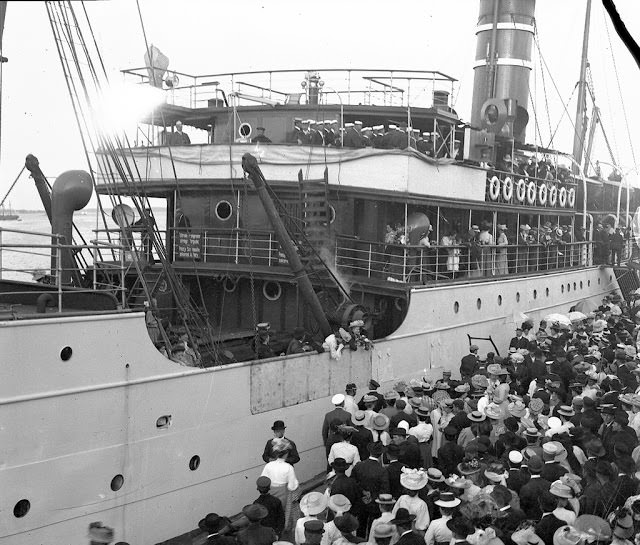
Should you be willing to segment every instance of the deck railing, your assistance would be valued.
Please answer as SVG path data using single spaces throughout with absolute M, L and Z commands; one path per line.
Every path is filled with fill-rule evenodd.
M 544 245 L 540 244 L 499 246 L 493 245 L 472 246 L 468 245 L 444 246 L 434 244 L 430 247 L 401 245 L 362 241 L 345 237 L 338 237 L 336 252 L 336 263 L 339 270 L 344 273 L 392 282 L 417 283 L 424 284 L 441 283 L 464 278 L 489 278 L 514 274 L 524 274 L 558 270 L 592 265 L 594 261 L 594 242 L 581 242 Z
M 96 240 L 92 241 L 88 244 L 69 244 L 63 242 L 63 237 L 46 233 L 0 227 L 0 280 L 35 281 L 48 287 L 40 292 L 31 289 L 22 292 L 7 290 L 2 292 L 5 297 L 12 295 L 19 296 L 30 296 L 41 293 L 55 294 L 57 310 L 62 312 L 64 291 L 66 287 L 74 287 L 74 293 L 91 292 L 98 290 L 107 290 L 114 294 L 123 306 L 125 298 L 125 282 L 126 266 L 122 249 L 119 245 Z M 84 252 L 88 262 L 83 266 L 64 266 L 63 254 Z M 106 251 L 121 255 L 120 259 L 107 264 L 98 258 L 99 253 Z M 55 286 L 56 292 L 52 291 L 51 286 Z
M 254 105 L 262 101 L 269 104 L 318 104 L 342 106 L 354 105 L 401 106 L 423 107 L 448 106 L 449 97 L 455 94 L 457 80 L 441 72 L 424 70 L 340 69 L 327 68 L 314 70 L 300 69 L 193 75 L 171 70 L 164 78 L 178 77 L 178 81 L 172 80 L 170 89 L 165 83 L 167 103 L 192 108 L 200 108 L 209 106 Z M 145 84 L 149 82 L 148 68 L 135 68 L 121 71 L 127 80 Z

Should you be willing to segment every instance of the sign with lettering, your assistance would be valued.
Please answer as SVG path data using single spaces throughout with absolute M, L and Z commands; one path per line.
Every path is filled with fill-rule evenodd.
M 175 243 L 176 245 L 176 255 L 177 259 L 193 260 L 200 261 L 202 252 L 202 234 L 192 232 L 180 231 L 176 233 Z

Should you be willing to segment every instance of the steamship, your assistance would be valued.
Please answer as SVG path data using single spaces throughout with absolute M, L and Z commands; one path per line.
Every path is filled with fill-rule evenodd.
M 263 464 L 261 454 L 273 420 L 283 419 L 302 456 L 296 470 L 301 481 L 322 471 L 327 465 L 319 428 L 332 396 L 353 381 L 362 389 L 372 376 L 387 389 L 395 380 L 439 376 L 444 369 L 456 373 L 471 341 L 499 354 L 524 316 L 534 321 L 582 302 L 599 302 L 605 294 L 637 287 L 635 269 L 602 264 L 592 241 L 597 220 L 628 226 L 639 197 L 628 187 L 586 173 L 584 112 L 578 111 L 578 145 L 571 155 L 526 144 L 535 1 L 480 0 L 471 122 L 462 120 L 449 102 L 457 80 L 439 71 L 365 70 L 297 70 L 191 76 L 162 68 L 151 50 L 149 68 L 124 71 L 126 76 L 162 89 L 167 99 L 145 121 L 145 143 L 95 137 L 96 177 L 73 170 L 58 177 L 50 195 L 35 157 L 27 161 L 52 223 L 50 283 L 0 280 L 0 337 L 3 377 L 0 387 L 0 544 L 85 543 L 88 525 L 98 521 L 115 530 L 114 542 L 156 543 L 192 529 L 206 512 L 233 514 L 252 497 Z M 297 118 L 376 127 L 405 127 L 402 147 L 355 147 L 299 144 L 290 137 Z M 354 320 L 364 321 L 372 349 L 343 350 L 339 360 L 317 351 L 283 356 L 295 326 L 321 340 L 331 333 L 331 322 L 347 327 Z M 92 242 L 73 245 L 72 213 L 85 206 L 94 190 L 114 208 Z M 269 323 L 274 358 L 256 360 L 251 349 L 258 323 Z M 496 226 L 505 225 L 510 244 L 475 247 L 466 238 L 477 225 L 497 240 Z M 571 233 L 548 245 L 518 238 L 519 233 L 552 228 Z M 171 127 L 179 120 L 190 134 L 206 135 L 206 144 L 174 144 Z M 271 142 L 251 142 L 258 126 L 265 127 Z M 502 160 L 506 155 L 533 168 L 524 170 Z M 427 134 L 419 151 L 415 131 Z M 402 234 L 391 240 L 390 229 Z

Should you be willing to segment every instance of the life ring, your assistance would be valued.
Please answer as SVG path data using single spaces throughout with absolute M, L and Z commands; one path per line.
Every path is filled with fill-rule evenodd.
M 567 202 L 567 191 L 565 187 L 561 187 L 558 195 L 559 203 L 561 207 L 565 207 Z
M 551 186 L 551 187 L 549 191 L 549 202 L 550 206 L 555 207 L 556 203 L 557 203 L 558 191 L 556 186 Z
M 544 206 L 546 204 L 548 192 L 547 187 L 545 183 L 542 183 L 538 189 L 538 200 L 540 204 L 540 205 Z
M 504 178 L 502 194 L 504 200 L 510 202 L 512 198 L 513 194 L 513 182 L 511 178 L 509 177 Z
M 572 208 L 574 207 L 575 203 L 575 188 L 570 188 L 568 191 L 567 200 L 568 206 Z
M 524 179 L 519 179 L 516 185 L 516 197 L 518 201 L 522 203 L 525 200 L 526 196 L 526 183 Z
M 533 205 L 535 203 L 536 195 L 536 186 L 535 182 L 531 181 L 530 181 L 527 188 L 527 200 L 529 204 L 529 205 Z
M 498 199 L 500 192 L 500 181 L 498 177 L 494 175 L 490 180 L 489 193 L 491 200 L 495 201 Z

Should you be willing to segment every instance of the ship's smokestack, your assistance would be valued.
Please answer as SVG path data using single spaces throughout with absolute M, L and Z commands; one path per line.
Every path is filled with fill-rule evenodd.
M 526 127 L 528 121 L 529 79 L 532 66 L 531 59 L 534 31 L 535 0 L 480 0 L 480 6 L 477 30 L 477 45 L 474 69 L 474 88 L 472 106 L 472 126 L 483 128 L 500 136 L 512 137 L 519 142 L 524 142 Z

